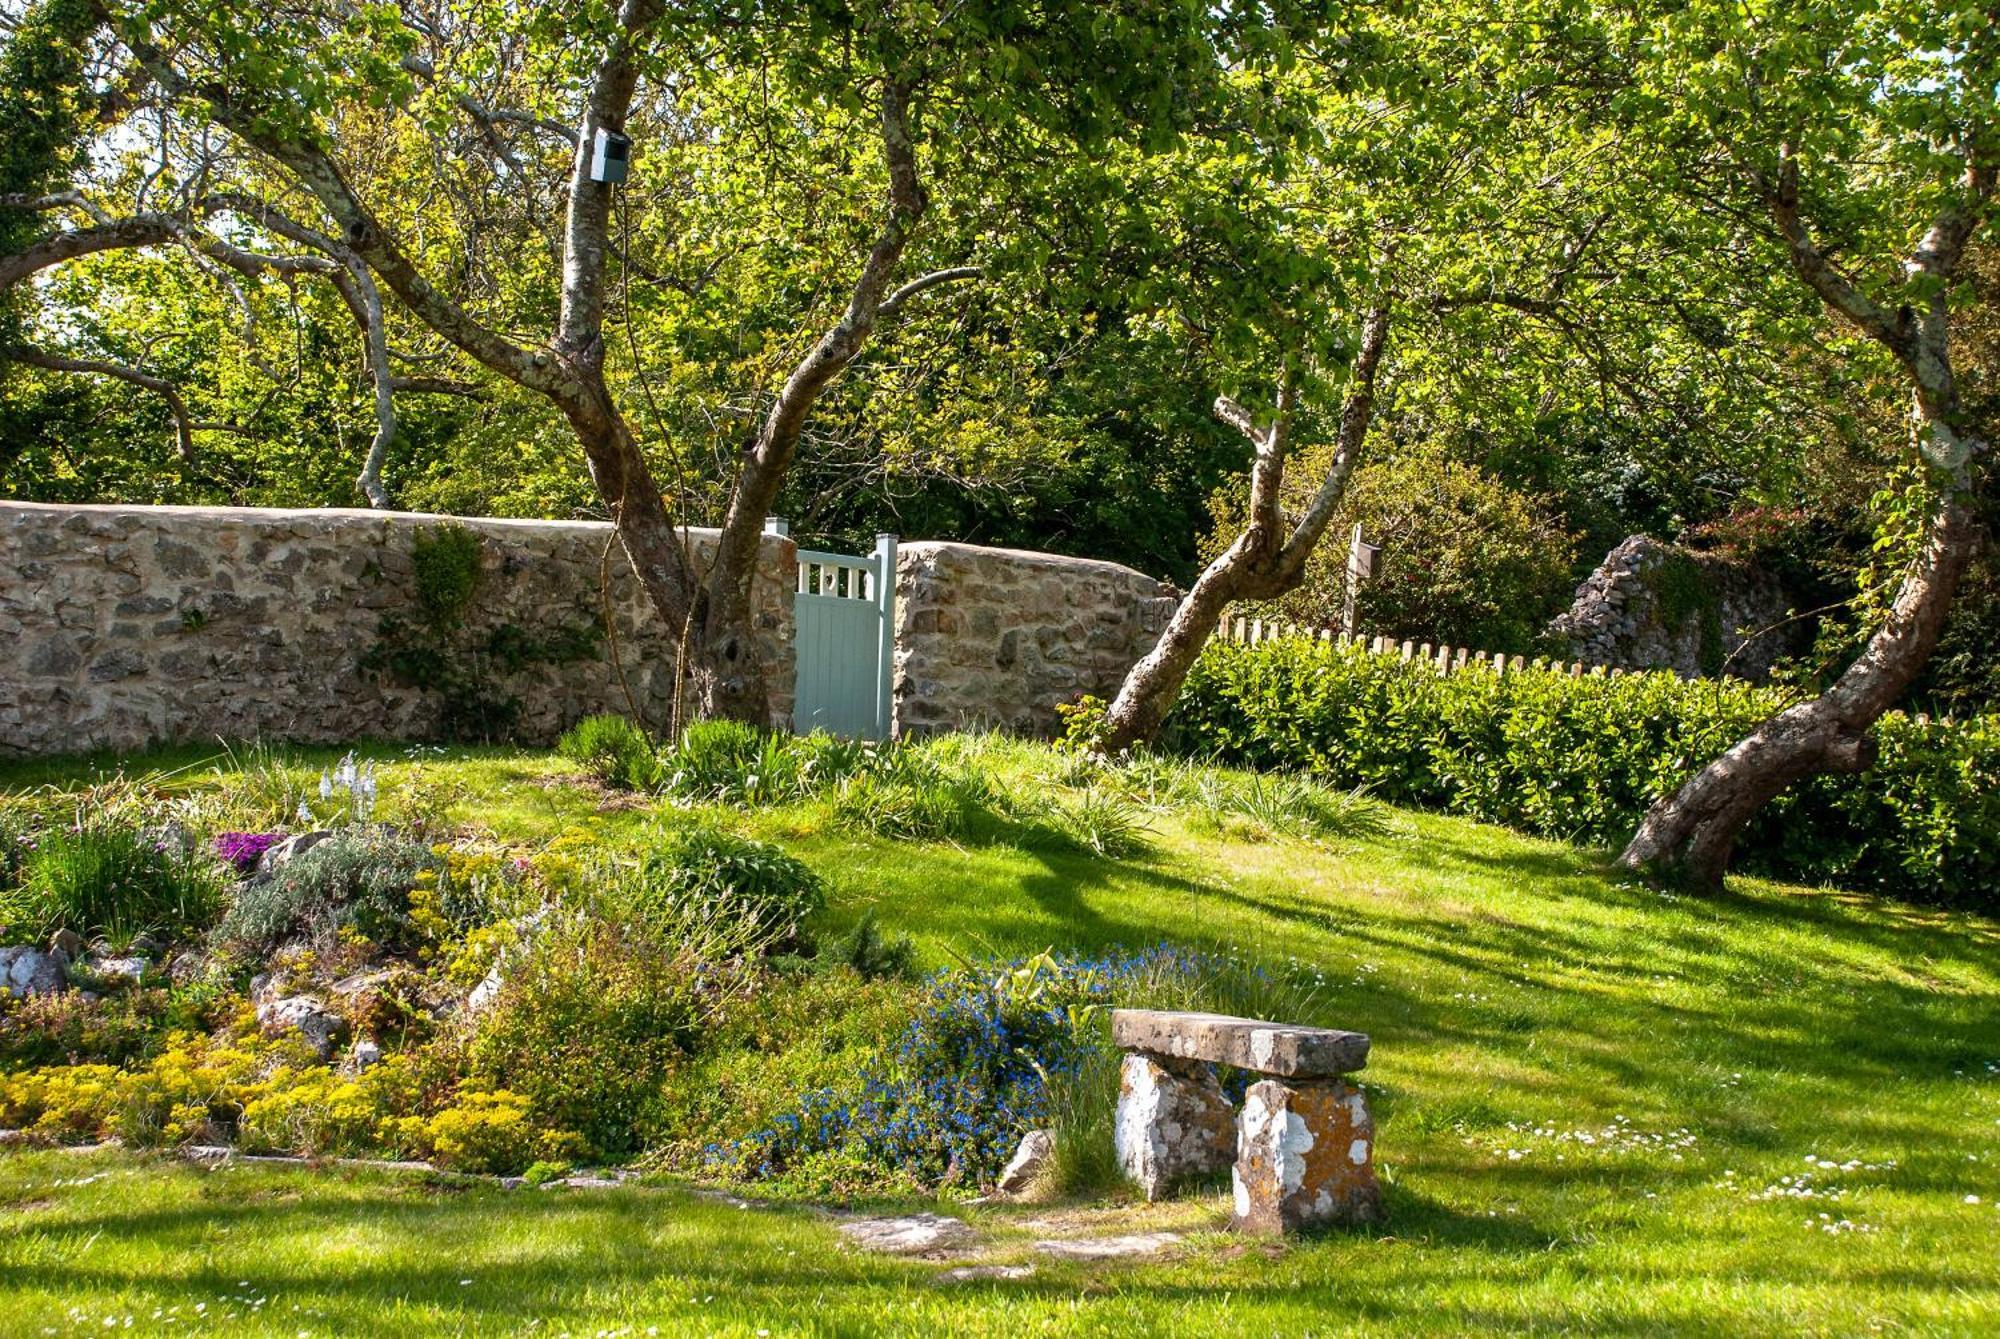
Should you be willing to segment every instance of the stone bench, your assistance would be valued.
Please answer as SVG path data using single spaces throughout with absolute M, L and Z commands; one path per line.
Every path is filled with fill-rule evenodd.
M 1123 1170 L 1152 1201 L 1184 1181 L 1214 1175 L 1233 1164 L 1234 1226 L 1245 1231 L 1279 1233 L 1316 1225 L 1375 1222 L 1381 1215 L 1380 1195 L 1374 1172 L 1374 1131 L 1365 1096 L 1343 1077 L 1364 1067 L 1370 1045 L 1366 1034 L 1199 1013 L 1120 1009 L 1112 1013 L 1112 1039 L 1124 1052 L 1115 1129 L 1117 1154 Z M 1256 1074 L 1239 1113 L 1229 1101 L 1216 1077 L 1218 1063 Z

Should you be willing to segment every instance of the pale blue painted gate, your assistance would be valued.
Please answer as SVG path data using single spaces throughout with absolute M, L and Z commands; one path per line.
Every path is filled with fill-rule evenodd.
M 879 534 L 873 554 L 863 557 L 804 550 L 798 552 L 799 582 L 795 599 L 796 676 L 794 718 L 797 733 L 821 730 L 853 738 L 887 740 L 891 727 L 890 679 L 893 656 L 896 537 Z

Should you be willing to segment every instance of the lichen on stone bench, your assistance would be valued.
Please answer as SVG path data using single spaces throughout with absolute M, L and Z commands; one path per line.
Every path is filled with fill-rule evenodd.
M 1235 1227 L 1271 1234 L 1322 1224 L 1375 1222 L 1380 1218 L 1380 1195 L 1374 1172 L 1374 1127 L 1363 1092 L 1342 1078 L 1365 1065 L 1370 1043 L 1366 1034 L 1209 1014 L 1143 1010 L 1114 1010 L 1112 1038 L 1125 1052 L 1114 1138 L 1121 1167 L 1151 1200 L 1186 1181 L 1232 1169 Z M 1216 1078 L 1218 1063 L 1264 1076 L 1249 1086 L 1242 1111 L 1235 1111 Z
M 1279 1024 L 1217 1014 L 1129 1009 L 1118 1009 L 1112 1014 L 1113 1041 L 1123 1049 L 1179 1059 L 1221 1064 L 1282 1078 L 1333 1078 L 1364 1069 L 1371 1041 L 1366 1034 L 1323 1028 Z

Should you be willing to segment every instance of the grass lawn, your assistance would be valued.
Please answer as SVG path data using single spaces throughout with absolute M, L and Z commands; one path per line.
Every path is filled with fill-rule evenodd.
M 882 925 L 915 936 L 924 962 L 1167 941 L 1309 966 L 1323 976 L 1332 1018 L 1375 1039 L 1369 1070 L 1390 1219 L 1383 1229 L 1264 1247 L 1225 1236 L 1222 1197 L 1106 1209 L 1102 1230 L 1176 1229 L 1185 1242 L 1161 1261 L 1039 1265 L 1028 1279 L 946 1284 L 942 1265 L 845 1251 L 827 1217 L 801 1206 L 736 1206 L 678 1185 L 510 1192 L 364 1174 L 196 1168 L 131 1153 L 31 1152 L 0 1158 L 0 1335 L 166 1325 L 257 1333 L 659 1332 L 1250 1333 L 1465 1331 L 2000 1332 L 2000 929 L 1992 921 L 1744 879 L 1715 901 L 1666 896 L 1606 875 L 1596 855 L 1449 818 L 1400 813 L 1390 835 L 1342 846 L 1223 840 L 1158 815 L 1148 853 L 1122 861 L 985 846 L 879 840 L 834 831 L 809 804 L 743 816 L 744 830 L 783 842 L 832 884 L 831 931 L 873 909 Z M 419 765 L 433 786 L 463 787 L 452 814 L 524 844 L 591 822 L 613 843 L 660 818 L 551 781 L 568 766 L 537 753 L 474 750 L 415 764 L 384 748 L 387 804 Z M 981 1225 L 986 1259 L 1020 1259 L 1055 1208 L 944 1207 Z M 0 772 L 0 787 L 73 782 L 81 769 L 38 764 Z M 196 797 L 219 783 L 214 769 L 195 763 L 172 783 Z M 1025 779 L 1038 755 L 997 750 Z

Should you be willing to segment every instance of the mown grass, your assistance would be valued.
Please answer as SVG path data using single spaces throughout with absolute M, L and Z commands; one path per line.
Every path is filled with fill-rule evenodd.
M 204 1323 L 252 1333 L 551 1331 L 699 1333 L 1366 1332 L 1991 1332 L 2000 1326 L 2000 935 L 1994 922 L 1745 879 L 1714 901 L 1668 896 L 1606 874 L 1600 856 L 1441 816 L 1396 814 L 1390 832 L 1336 845 L 1223 837 L 1172 812 L 1151 814 L 1148 850 L 1116 862 L 993 834 L 965 844 L 877 839 L 837 826 L 823 803 L 739 815 L 743 829 L 781 840 L 832 884 L 829 934 L 873 911 L 881 926 L 914 936 L 927 966 L 970 957 L 1173 942 L 1310 967 L 1334 1018 L 1375 1038 L 1369 1071 L 1391 1216 L 1385 1229 L 1295 1242 L 1274 1254 L 1197 1229 L 1172 1260 L 1091 1268 L 1043 1263 L 1029 1280 L 941 1285 L 938 1264 L 861 1257 L 838 1248 L 830 1223 L 802 1209 L 739 1209 L 668 1186 L 597 1192 L 446 1191 L 376 1177 L 237 1170 L 210 1173 L 124 1156 L 33 1153 L 0 1160 L 0 1333 L 72 1332 L 71 1306 L 93 1327 L 205 1302 Z M 464 787 L 451 817 L 527 843 L 587 822 L 616 843 L 660 818 L 552 780 L 570 769 L 543 754 L 488 749 L 420 764 Z M 1219 1199 L 1114 1211 L 1122 1230 L 1220 1225 Z M 993 744 L 984 762 L 1023 786 L 1048 769 L 1046 752 Z M 976 1210 L 1005 1259 L 1039 1211 Z M 227 778 L 183 755 L 175 784 L 197 798 Z M 0 785 L 62 783 L 77 772 L 43 766 L 0 773 Z M 414 765 L 383 748 L 385 807 Z M 242 1281 L 265 1306 L 230 1303 Z

